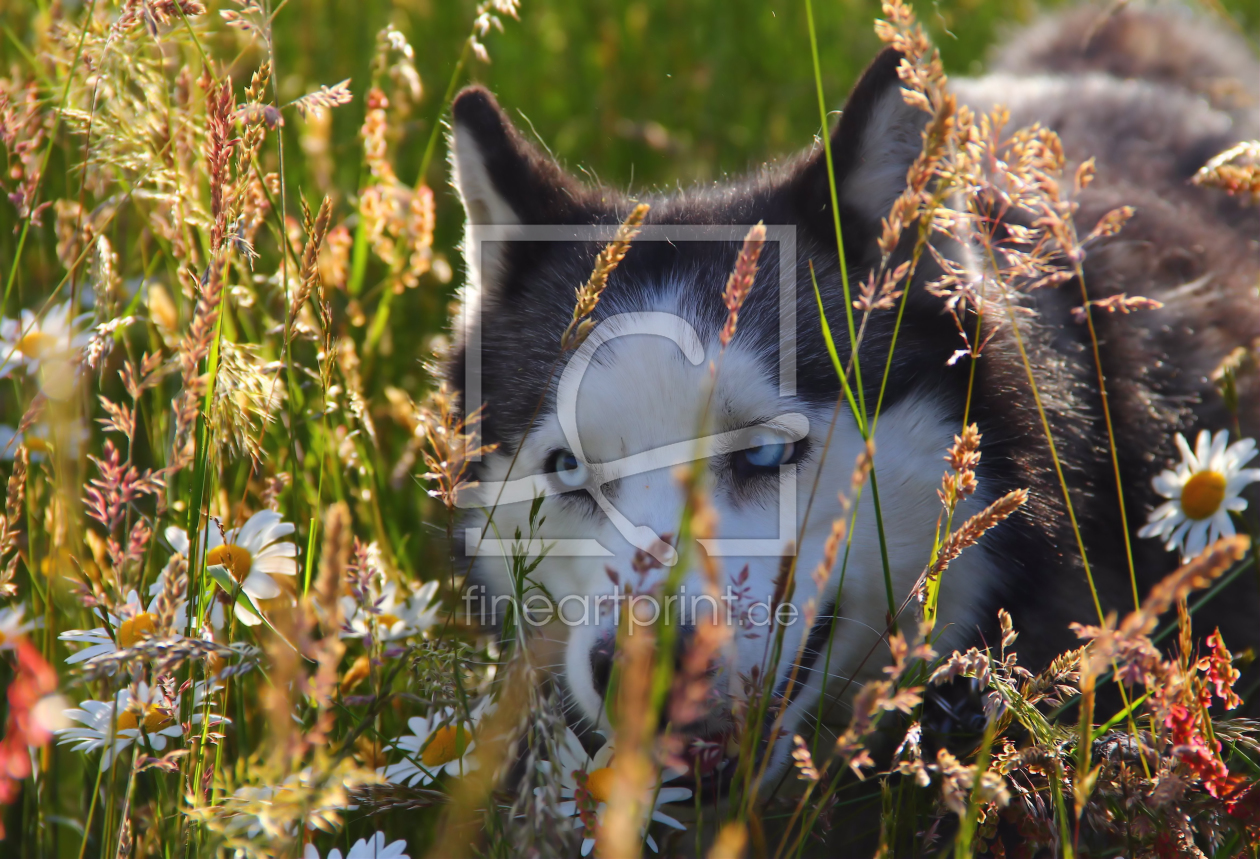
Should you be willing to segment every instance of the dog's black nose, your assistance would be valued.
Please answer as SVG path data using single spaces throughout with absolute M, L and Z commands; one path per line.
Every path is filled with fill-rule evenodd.
M 925 693 L 921 721 L 924 747 L 933 757 L 937 749 L 944 748 L 955 754 L 963 754 L 965 749 L 973 747 L 983 735 L 988 720 L 984 710 L 984 691 L 974 679 L 960 677 L 940 686 L 929 686 Z
M 606 695 L 611 676 L 616 648 L 616 635 L 609 635 L 600 639 L 590 651 L 590 663 L 592 680 L 595 690 L 601 695 Z M 676 628 L 676 636 L 673 650 L 676 676 L 683 672 L 686 658 L 695 639 L 695 625 L 681 625 Z
M 682 676 L 684 669 L 684 662 L 694 642 L 696 629 L 694 625 L 680 625 L 677 630 L 674 648 L 674 667 L 676 676 Z
M 615 650 L 615 634 L 600 639 L 590 651 L 590 661 L 592 680 L 595 690 L 602 696 L 606 695 L 612 669 Z

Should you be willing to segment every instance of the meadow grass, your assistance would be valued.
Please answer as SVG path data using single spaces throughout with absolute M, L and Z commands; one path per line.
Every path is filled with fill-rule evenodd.
M 944 69 L 974 70 L 999 30 L 1035 10 L 991 1 L 923 8 L 923 27 L 905 5 L 779 3 L 473 4 L 108 2 L 6 8 L 0 104 L 9 200 L 0 219 L 0 425 L 6 495 L 0 533 L 0 673 L 7 689 L 0 757 L 0 851 L 13 856 L 224 856 L 571 855 L 595 832 L 598 856 L 640 855 L 649 806 L 673 816 L 692 802 L 658 779 L 677 724 L 703 699 L 708 657 L 724 644 L 719 630 L 698 634 L 689 659 L 674 665 L 671 626 L 624 639 L 608 698 L 617 755 L 591 758 L 574 743 L 521 617 L 507 616 L 499 638 L 453 620 L 464 566 L 451 560 L 455 491 L 476 448 L 475 423 L 436 379 L 462 269 L 456 251 L 463 215 L 447 187 L 442 121 L 458 85 L 483 79 L 562 157 L 630 190 L 733 174 L 807 142 L 882 40 L 909 58 L 908 88 L 930 117 L 924 152 L 884 227 L 885 262 L 867 284 L 844 283 L 845 310 L 821 313 L 845 402 L 865 439 L 875 436 L 884 395 L 868 403 L 862 373 L 887 380 L 890 365 L 863 368 L 855 358 L 872 313 L 899 313 L 941 213 L 978 219 L 979 187 L 1064 178 L 1053 135 L 1035 129 L 999 136 L 995 124 L 961 112 L 945 86 Z M 885 679 L 851 692 L 852 716 L 839 734 L 800 737 L 786 779 L 768 785 L 755 731 L 746 731 L 728 803 L 693 806 L 691 831 L 646 830 L 665 854 L 801 856 L 853 836 L 885 856 L 1003 853 L 1002 831 L 1050 854 L 1259 855 L 1260 750 L 1254 722 L 1219 713 L 1240 703 L 1231 656 L 1220 638 L 1195 643 L 1191 614 L 1225 582 L 1257 569 L 1245 536 L 1218 541 L 1133 603 L 1133 612 L 1079 630 L 1086 644 L 1036 674 L 1020 666 L 1009 616 L 993 649 L 936 654 L 929 645 L 947 565 L 1025 502 L 1020 489 L 956 524 L 956 504 L 974 491 L 979 434 L 964 418 L 941 481 L 942 526 L 913 593 L 894 593 L 885 555 L 891 663 Z M 1029 270 L 1052 279 L 1083 245 L 1067 201 L 1035 189 L 1010 203 L 1044 215 L 1017 264 L 994 257 L 986 284 L 938 283 L 959 316 L 1002 313 L 1020 343 L 1013 291 Z M 919 722 L 926 688 L 964 676 L 985 693 L 986 726 L 960 750 L 927 748 Z M 556 362 L 590 332 L 589 317 L 646 212 L 636 209 L 579 292 Z M 754 277 L 763 233 L 751 232 L 727 286 L 727 343 Z M 837 519 L 819 570 L 784 568 L 783 591 L 800 575 L 844 580 L 852 519 Z M 750 678 L 738 719 L 777 727 L 784 712 L 767 676 Z M 679 551 L 715 527 L 703 484 L 690 474 Z M 1255 193 L 1255 155 L 1248 149 L 1204 181 Z M 869 446 L 842 494 L 849 508 L 879 485 Z M 536 591 L 537 556 L 508 558 L 519 599 Z M 961 140 L 1002 153 L 1010 173 L 996 177 Z M 1260 14 L 1242 2 L 1225 10 L 1254 35 Z M 915 249 L 909 265 L 891 266 L 887 252 L 908 236 Z M 1119 231 L 1127 214 L 1118 211 L 1086 235 Z M 1101 710 L 1105 686 L 1120 691 L 1121 707 Z M 852 350 L 838 351 L 830 329 L 843 327 Z

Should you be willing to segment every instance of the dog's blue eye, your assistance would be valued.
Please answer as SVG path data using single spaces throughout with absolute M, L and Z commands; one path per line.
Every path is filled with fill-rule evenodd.
M 752 437 L 753 446 L 743 452 L 744 458 L 749 465 L 758 468 L 773 468 L 791 461 L 795 451 L 795 443 L 774 435 L 763 433 L 758 433 Z
M 577 488 L 583 486 L 587 482 L 588 474 L 587 466 L 577 458 L 575 454 L 568 450 L 557 450 L 552 452 L 548 459 L 546 470 L 555 475 L 559 482 L 568 487 Z

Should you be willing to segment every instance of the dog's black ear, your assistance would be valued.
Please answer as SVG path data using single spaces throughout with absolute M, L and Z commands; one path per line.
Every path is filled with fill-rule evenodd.
M 510 227 L 532 224 L 572 223 L 587 192 L 555 162 L 525 140 L 486 89 L 474 85 L 463 90 L 454 101 L 450 150 L 454 184 L 463 202 L 467 219 L 465 248 L 470 284 L 488 296 L 494 294 L 502 277 L 503 239 L 510 239 L 513 231 L 486 227 Z
M 897 73 L 902 54 L 888 47 L 872 61 L 852 90 L 830 139 L 846 251 L 855 250 L 866 254 L 878 233 L 879 223 L 906 186 L 908 171 L 920 151 L 922 130 L 929 116 L 924 111 L 906 104 L 902 96 L 902 83 Z M 793 191 L 802 220 L 826 237 L 835 234 L 824 148 L 818 146 L 792 181 Z M 850 258 L 852 264 L 862 260 Z

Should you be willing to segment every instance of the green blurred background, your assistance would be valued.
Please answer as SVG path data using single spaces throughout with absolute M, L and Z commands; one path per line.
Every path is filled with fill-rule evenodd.
M 505 21 L 505 32 L 487 37 L 492 63 L 470 62 L 466 77 L 486 84 L 525 128 L 531 127 L 562 163 L 612 184 L 637 189 L 716 179 L 807 145 L 818 125 L 803 3 L 798 0 L 523 0 L 520 22 Z M 281 80 L 294 79 L 296 96 L 305 80 L 342 80 L 365 81 L 376 32 L 391 21 L 412 41 L 426 93 L 398 151 L 400 176 L 413 177 L 425 137 L 473 16 L 473 3 L 445 0 L 362 0 L 293 0 L 275 19 Z M 951 0 L 914 4 L 921 21 L 928 26 L 952 75 L 980 71 L 989 45 L 1006 30 L 1036 15 L 1037 5 L 1029 0 Z M 815 7 L 825 90 L 837 107 L 857 74 L 880 47 L 871 26 L 880 6 L 863 0 L 820 0 Z M 336 155 L 342 187 L 354 188 L 361 104 L 337 111 Z M 1208 14 L 1227 14 L 1252 34 L 1260 23 L 1260 2 L 1229 0 Z M 444 181 L 437 161 L 431 179 L 435 187 Z

